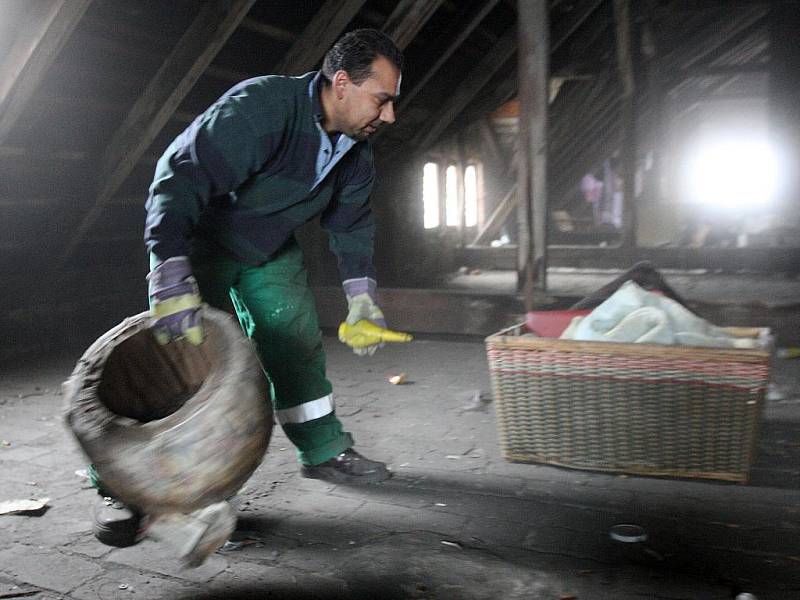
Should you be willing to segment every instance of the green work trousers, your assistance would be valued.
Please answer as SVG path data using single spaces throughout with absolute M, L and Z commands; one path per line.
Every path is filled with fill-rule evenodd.
M 293 237 L 269 262 L 256 266 L 247 265 L 197 244 L 191 258 L 193 271 L 202 297 L 209 305 L 236 314 L 245 334 L 254 341 L 263 367 L 272 385 L 275 414 L 287 436 L 296 447 L 299 461 L 303 464 L 313 465 L 325 462 L 353 445 L 353 440 L 336 416 L 332 398 L 332 387 L 325 374 L 325 357 L 313 295 L 309 287 L 302 251 Z

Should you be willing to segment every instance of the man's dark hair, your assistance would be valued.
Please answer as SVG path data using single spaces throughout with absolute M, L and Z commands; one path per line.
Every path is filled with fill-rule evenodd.
M 323 61 L 322 72 L 327 84 L 331 82 L 335 73 L 340 70 L 344 70 L 355 84 L 360 84 L 372 75 L 371 65 L 378 56 L 383 56 L 391 62 L 401 71 L 403 66 L 403 57 L 401 52 L 390 38 L 386 34 L 374 29 L 358 29 L 343 35 L 326 54 Z

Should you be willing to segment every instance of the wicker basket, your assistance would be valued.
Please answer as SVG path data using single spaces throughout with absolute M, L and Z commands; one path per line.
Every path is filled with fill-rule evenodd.
M 594 470 L 644 475 L 701 478 L 746 482 L 755 451 L 768 378 L 770 350 L 746 350 L 563 340 L 523 335 L 527 331 L 522 323 L 486 338 L 486 343 L 497 414 L 500 443 L 506 461 L 531 462 Z M 745 337 L 767 337 L 768 329 L 728 328 L 731 333 Z

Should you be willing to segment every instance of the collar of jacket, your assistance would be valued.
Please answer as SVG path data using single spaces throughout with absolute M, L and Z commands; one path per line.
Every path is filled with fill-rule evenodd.
M 321 89 L 324 82 L 324 77 L 321 71 L 317 71 L 315 75 L 309 83 L 308 92 L 312 108 L 312 113 L 315 123 L 321 123 L 324 117 L 321 101 Z

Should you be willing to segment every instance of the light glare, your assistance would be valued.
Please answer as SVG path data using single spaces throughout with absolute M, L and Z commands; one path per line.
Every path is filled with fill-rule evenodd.
M 425 163 L 423 170 L 423 195 L 424 229 L 431 229 L 439 226 L 439 201 L 438 178 L 438 168 L 436 163 Z
M 477 225 L 478 206 L 477 195 L 477 177 L 475 165 L 470 165 L 466 167 L 464 174 L 465 198 L 465 227 L 473 227 Z
M 773 148 L 765 141 L 752 141 L 731 140 L 717 142 L 699 147 L 689 164 L 688 175 L 688 191 L 691 201 L 721 208 L 744 208 L 765 206 L 773 200 L 778 184 L 779 168 L 777 156 Z
M 459 222 L 457 170 L 454 165 L 449 165 L 446 170 L 445 189 L 446 197 L 445 201 L 446 217 L 446 226 L 458 226 Z

